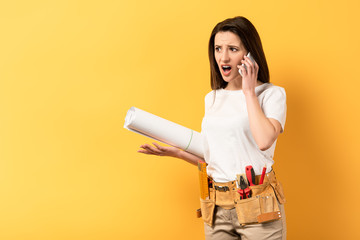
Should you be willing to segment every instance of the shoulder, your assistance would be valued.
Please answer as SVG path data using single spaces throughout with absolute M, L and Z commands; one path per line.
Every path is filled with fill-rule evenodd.
M 205 95 L 205 102 L 208 101 L 213 98 L 216 91 L 217 90 L 213 90 L 211 91 Z
M 214 94 L 216 90 L 213 90 L 209 92 L 205 95 L 205 98 L 207 98 L 214 95 Z
M 264 98 L 268 98 L 274 96 L 276 96 L 280 98 L 285 98 L 286 100 L 286 92 L 284 88 L 280 86 L 275 85 L 271 83 L 267 83 L 265 87 L 262 89 L 264 90 L 259 93 L 259 97 L 261 95 L 263 95 Z
M 206 110 L 210 108 L 210 106 L 212 106 L 214 102 L 216 91 L 217 90 L 212 90 L 212 91 L 206 94 L 205 99 L 205 108 Z

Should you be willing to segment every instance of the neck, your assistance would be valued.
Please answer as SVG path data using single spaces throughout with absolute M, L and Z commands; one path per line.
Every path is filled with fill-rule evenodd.
M 242 79 L 239 80 L 241 81 L 233 81 L 229 82 L 225 88 L 227 90 L 242 90 Z M 257 80 L 256 87 L 262 85 L 263 83 L 261 81 Z

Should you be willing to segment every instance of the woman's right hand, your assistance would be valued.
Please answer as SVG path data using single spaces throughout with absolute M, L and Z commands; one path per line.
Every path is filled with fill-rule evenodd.
M 166 156 L 176 157 L 179 158 L 180 152 L 181 151 L 179 148 L 173 147 L 162 146 L 154 142 L 153 145 L 155 145 L 155 147 L 149 144 L 145 144 L 140 146 L 140 148 L 143 148 L 137 151 L 140 153 L 149 154 L 149 155 Z

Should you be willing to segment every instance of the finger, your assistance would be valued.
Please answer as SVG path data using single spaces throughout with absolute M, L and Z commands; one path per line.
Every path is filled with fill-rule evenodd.
M 258 79 L 259 67 L 257 63 L 255 61 L 255 73 L 256 79 Z
M 145 144 L 140 146 L 140 147 L 144 149 L 142 150 L 154 152 L 151 150 L 151 146 L 149 144 Z
M 240 65 L 237 65 L 237 66 L 241 71 L 243 78 L 246 74 L 247 76 L 247 72 L 244 66 Z
M 243 60 L 243 62 L 246 66 L 247 69 L 246 69 L 249 75 L 250 74 L 253 72 L 253 67 L 251 63 L 251 59 L 249 63 L 249 60 Z
M 250 72 L 253 73 L 255 72 L 255 66 L 253 61 L 249 58 L 248 57 L 247 61 L 250 67 Z
M 248 62 L 252 67 L 254 64 L 254 63 L 249 57 L 245 56 L 245 61 Z
M 155 142 L 152 143 L 159 149 L 162 150 L 164 150 L 163 146 L 160 145 Z
M 138 150 L 137 152 L 150 155 L 151 154 L 153 153 L 143 150 Z
M 145 147 L 145 148 L 140 149 L 136 152 L 142 153 L 149 154 L 155 154 L 153 152 Z
M 152 150 L 149 144 L 145 144 L 143 145 L 142 145 L 139 147 L 143 149 L 138 150 L 143 152 L 141 153 L 151 154 L 155 154 L 155 155 L 157 154 L 153 151 Z
M 144 144 L 139 147 L 141 148 L 145 148 L 151 146 L 148 144 Z
M 149 144 L 143 144 L 145 145 L 141 145 L 140 147 L 146 149 L 155 150 L 156 148 Z
M 155 154 L 160 154 L 163 152 L 158 149 L 150 145 L 146 147 L 148 148 L 146 149 L 148 149 L 152 152 L 157 153 Z
M 258 72 L 259 68 L 259 67 L 256 61 L 254 63 L 255 67 L 255 71 Z
M 252 73 L 252 69 L 250 64 L 247 62 L 249 61 L 243 60 L 242 59 L 243 65 L 244 63 L 247 69 L 246 70 L 248 74 L 251 74 Z

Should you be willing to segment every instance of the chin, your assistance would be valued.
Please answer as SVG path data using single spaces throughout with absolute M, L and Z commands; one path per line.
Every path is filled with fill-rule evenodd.
M 223 80 L 228 83 L 232 81 L 233 79 L 231 77 L 231 79 L 228 77 L 224 78 L 223 76 Z

